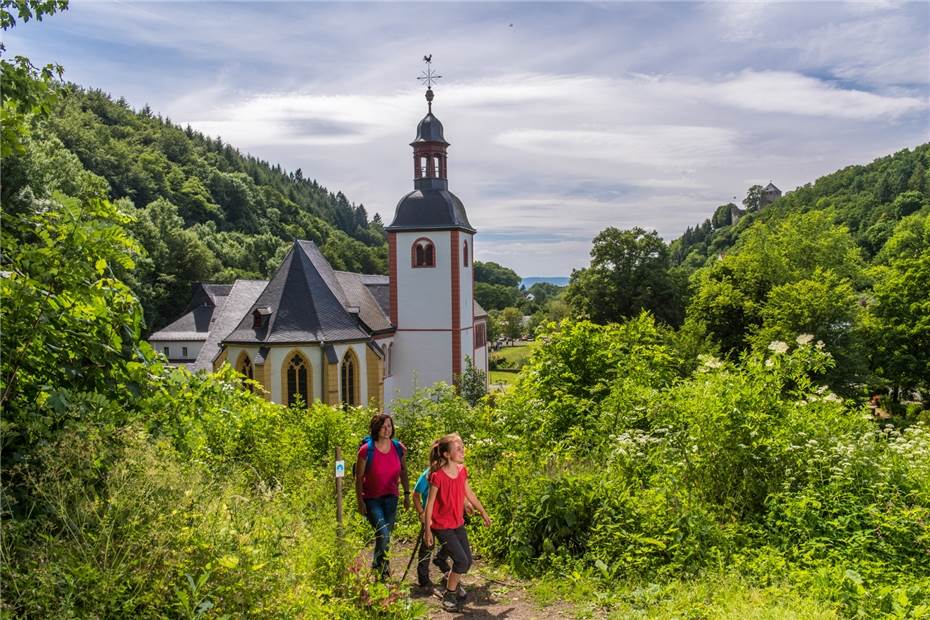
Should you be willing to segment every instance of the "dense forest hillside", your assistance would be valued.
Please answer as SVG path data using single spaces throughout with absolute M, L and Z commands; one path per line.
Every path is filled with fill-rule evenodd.
M 890 237 L 897 221 L 919 209 L 930 197 L 930 144 L 925 144 L 874 160 L 867 165 L 852 165 L 802 186 L 763 208 L 749 207 L 748 211 L 733 224 L 718 215 L 736 205 L 720 205 L 714 216 L 693 227 L 689 227 L 683 235 L 669 244 L 673 263 L 692 269 L 703 265 L 708 257 L 715 257 L 733 246 L 739 237 L 757 221 L 763 221 L 789 213 L 830 209 L 836 223 L 846 226 L 867 257 L 873 256 Z
M 131 200 L 137 217 L 132 229 L 149 256 L 141 263 L 132 284 L 144 305 L 148 330 L 156 329 L 172 319 L 188 300 L 191 282 L 202 280 L 229 282 L 237 278 L 267 278 L 293 238 L 313 239 L 336 268 L 369 273 L 386 273 L 386 239 L 379 217 L 370 220 L 364 206 L 352 204 L 341 192 L 332 193 L 299 170 L 289 171 L 239 152 L 234 146 L 177 125 L 146 108 L 134 112 L 124 99 L 115 100 L 105 93 L 69 85 L 60 89 L 57 103 L 47 125 L 50 148 L 59 151 L 63 148 L 77 156 L 83 169 L 99 177 L 111 199 Z

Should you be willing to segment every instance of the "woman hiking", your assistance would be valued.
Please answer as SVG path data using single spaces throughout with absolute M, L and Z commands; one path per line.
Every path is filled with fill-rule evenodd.
M 460 577 L 468 571 L 472 562 L 471 550 L 464 526 L 464 508 L 466 498 L 481 515 L 485 525 L 490 527 L 491 521 L 485 509 L 468 485 L 468 472 L 464 465 L 464 445 L 458 434 L 453 433 L 445 436 L 433 444 L 430 456 L 430 487 L 427 501 L 425 522 L 429 525 L 424 533 L 424 540 L 427 546 L 432 546 L 434 536 L 442 544 L 444 552 L 454 561 L 448 576 L 445 591 L 442 598 L 442 608 L 448 611 L 460 611 L 466 599 L 466 594 L 460 583 Z
M 406 448 L 398 441 L 394 440 L 394 425 L 391 417 L 384 413 L 373 416 L 370 422 L 370 434 L 359 448 L 355 472 L 355 484 L 358 512 L 365 516 L 375 531 L 375 547 L 372 566 L 374 572 L 385 580 L 389 575 L 388 553 L 391 533 L 395 524 L 398 500 L 398 481 L 402 484 L 404 491 L 404 509 L 409 510 L 409 482 L 406 465 Z

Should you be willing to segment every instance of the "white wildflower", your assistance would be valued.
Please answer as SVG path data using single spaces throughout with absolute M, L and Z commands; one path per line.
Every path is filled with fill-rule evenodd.
M 797 337 L 796 341 L 800 345 L 806 345 L 812 342 L 814 337 L 812 334 L 802 334 Z
M 768 345 L 768 349 L 778 354 L 785 354 L 788 350 L 788 346 L 785 342 L 781 341 L 773 341 Z

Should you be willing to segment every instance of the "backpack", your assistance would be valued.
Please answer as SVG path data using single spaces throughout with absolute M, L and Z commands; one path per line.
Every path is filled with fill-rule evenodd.
M 359 449 L 362 445 L 367 444 L 366 458 L 364 472 L 367 474 L 370 469 L 373 458 L 373 452 L 375 449 L 373 437 L 366 435 L 359 443 Z M 400 460 L 402 469 L 405 469 L 404 449 L 400 442 L 395 439 L 392 439 L 392 444 Z M 357 476 L 356 468 L 356 464 L 353 464 L 353 476 Z

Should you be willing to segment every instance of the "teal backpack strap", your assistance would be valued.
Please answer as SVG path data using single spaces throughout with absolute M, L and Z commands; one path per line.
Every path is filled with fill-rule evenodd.
M 368 436 L 366 437 L 367 449 L 366 456 L 365 469 L 366 475 L 370 469 L 374 454 L 373 453 L 375 449 L 374 445 L 374 441 L 372 437 Z

